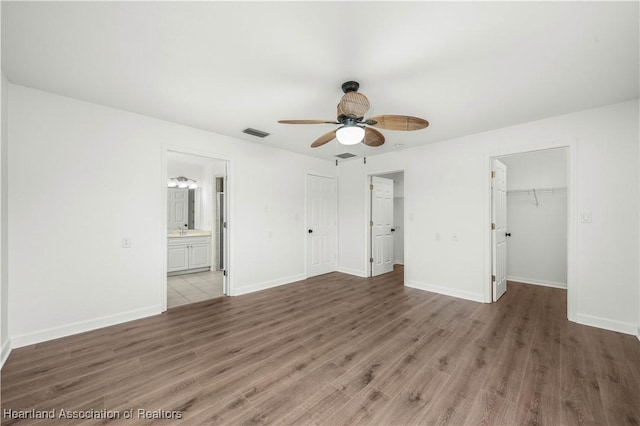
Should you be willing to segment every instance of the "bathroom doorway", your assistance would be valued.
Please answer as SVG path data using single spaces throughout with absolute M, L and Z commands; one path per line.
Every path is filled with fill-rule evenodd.
M 167 150 L 166 155 L 166 284 L 164 288 L 166 307 L 171 308 L 221 297 L 229 294 L 227 259 L 228 238 L 227 233 L 228 161 L 204 155 L 172 150 Z

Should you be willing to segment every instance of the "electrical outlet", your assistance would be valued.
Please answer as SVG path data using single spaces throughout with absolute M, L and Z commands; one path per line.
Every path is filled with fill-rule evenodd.
M 129 237 L 124 237 L 122 240 L 121 244 L 122 248 L 131 248 L 131 238 Z
M 581 215 L 581 222 L 584 223 L 591 223 L 592 221 L 592 216 L 591 212 L 582 212 Z
M 441 239 L 440 234 L 438 231 L 436 234 L 435 232 L 435 240 L 438 241 Z
M 451 238 L 452 241 L 457 242 L 458 242 L 458 234 L 456 233 L 452 233 Z

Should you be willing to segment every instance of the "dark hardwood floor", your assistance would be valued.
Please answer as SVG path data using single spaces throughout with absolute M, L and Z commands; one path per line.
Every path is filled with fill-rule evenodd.
M 427 424 L 482 425 L 515 424 L 574 425 L 583 424 L 640 425 L 640 343 L 636 337 L 575 324 L 566 320 L 566 290 L 513 283 L 498 304 L 482 304 L 403 287 L 401 266 L 391 273 L 370 280 L 334 273 L 240 297 L 217 299 L 172 309 L 165 314 L 14 350 L 1 372 L 2 424 L 225 424 L 410 425 Z M 6 410 L 40 410 L 30 415 L 54 409 L 57 420 L 10 419 Z M 71 414 L 120 415 L 120 420 L 59 419 L 61 408 Z M 148 410 L 145 416 L 172 417 L 179 411 L 181 419 L 140 419 L 138 409 Z M 134 409 L 131 421 L 125 418 Z

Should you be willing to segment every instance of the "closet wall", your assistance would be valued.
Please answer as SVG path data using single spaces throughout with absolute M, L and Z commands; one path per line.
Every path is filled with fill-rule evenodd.
M 567 157 L 566 149 L 554 149 L 500 158 L 507 166 L 507 232 L 511 233 L 507 244 L 507 280 L 566 288 L 567 276 Z

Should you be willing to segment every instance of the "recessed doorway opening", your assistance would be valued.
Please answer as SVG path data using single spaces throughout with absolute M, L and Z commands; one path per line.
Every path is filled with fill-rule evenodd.
M 371 277 L 391 272 L 399 266 L 404 266 L 404 171 L 371 173 L 367 177 L 367 192 L 368 196 L 367 211 L 367 269 L 367 274 Z
M 573 168 L 575 152 L 570 145 L 532 151 L 508 153 L 488 157 L 491 168 L 489 175 L 490 235 L 488 239 L 490 263 L 490 278 L 485 300 L 494 303 L 507 291 L 509 282 L 515 282 L 567 289 L 567 317 L 572 320 L 576 289 L 572 287 L 573 255 L 575 244 L 575 205 Z
M 177 150 L 167 150 L 164 185 L 166 197 L 165 212 L 166 223 L 162 233 L 166 232 L 165 261 L 166 280 L 163 285 L 163 301 L 167 309 L 224 296 L 229 294 L 229 283 L 228 252 L 229 240 L 227 232 L 228 202 L 228 161 L 199 153 L 185 152 Z

